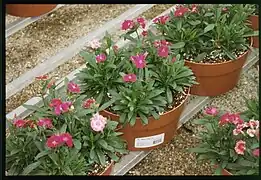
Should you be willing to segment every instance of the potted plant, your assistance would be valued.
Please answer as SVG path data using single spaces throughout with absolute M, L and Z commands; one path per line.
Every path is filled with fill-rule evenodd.
M 93 99 L 86 99 L 85 101 L 86 96 L 79 97 L 80 89 L 78 85 L 66 79 L 64 91 L 58 93 L 53 82 L 45 76 L 38 77 L 43 85 L 43 90 L 40 96 L 44 97 L 47 89 L 49 90 L 49 96 L 43 98 L 44 106 L 41 107 L 25 105 L 25 107 L 35 111 L 33 115 L 26 120 L 22 119 L 16 117 L 12 122 L 8 121 L 9 125 L 6 140 L 6 170 L 8 175 L 110 175 L 113 163 L 118 161 L 120 155 L 126 153 L 126 144 L 119 136 L 121 132 L 115 132 L 118 123 L 110 120 L 97 113 L 98 106 Z
M 126 140 L 128 149 L 133 151 L 140 150 L 148 150 L 157 147 L 163 143 L 169 142 L 173 138 L 185 102 L 189 94 L 189 87 L 196 83 L 192 72 L 188 67 L 184 66 L 184 62 L 180 61 L 175 61 L 175 57 L 168 55 L 169 43 L 163 39 L 160 41 L 154 41 L 155 38 L 151 32 L 145 30 L 145 21 L 141 16 L 135 20 L 125 20 L 122 24 L 122 29 L 126 31 L 124 38 L 131 41 L 128 47 L 119 49 L 114 44 L 108 34 L 105 38 L 105 44 L 98 44 L 98 46 L 94 46 L 97 42 L 91 43 L 93 52 L 81 52 L 87 63 L 86 66 L 77 76 L 84 94 L 96 99 L 99 104 L 103 104 L 100 108 L 101 114 L 114 120 L 120 122 L 121 126 L 122 137 Z M 138 27 L 143 29 L 142 36 L 138 34 Z M 135 40 L 132 36 L 133 32 L 138 35 Z
M 234 114 L 230 113 L 226 113 L 218 112 L 218 109 L 213 107 L 209 107 L 205 110 L 205 114 L 202 119 L 197 119 L 193 121 L 196 125 L 197 124 L 203 125 L 204 129 L 199 134 L 199 138 L 202 140 L 198 147 L 192 148 L 189 151 L 197 154 L 197 160 L 206 160 L 210 161 L 212 165 L 216 168 L 215 174 L 230 175 L 255 175 L 259 174 L 259 120 L 249 119 L 244 119 L 237 113 Z
M 58 4 L 7 4 L 6 6 L 6 10 L 7 14 L 9 14 L 13 16 L 26 17 L 30 17 L 39 16 L 44 14 L 54 9 L 57 5 Z
M 258 30 L 259 32 L 259 13 L 258 4 L 254 4 L 256 5 L 250 5 L 250 10 L 251 14 L 249 18 L 251 26 L 251 27 L 254 31 Z M 259 36 L 255 36 L 254 38 L 253 36 L 253 47 L 258 48 L 259 48 Z
M 193 4 L 194 5 L 181 5 L 176 7 L 175 11 L 171 11 L 169 15 L 158 18 L 154 20 L 155 26 L 166 40 L 172 43 L 171 50 L 173 55 L 175 55 L 178 59 L 185 60 L 187 66 L 190 67 L 195 74 L 198 84 L 193 86 L 191 90 L 191 94 L 203 96 L 216 96 L 224 93 L 234 88 L 238 81 L 241 70 L 247 58 L 251 44 L 251 36 L 258 34 L 255 32 L 245 23 L 250 14 L 246 11 L 247 7 L 241 4 L 227 5 L 223 5 L 201 6 Z

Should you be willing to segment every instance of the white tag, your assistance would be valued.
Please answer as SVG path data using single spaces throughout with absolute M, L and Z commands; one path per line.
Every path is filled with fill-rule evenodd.
M 165 133 L 161 133 L 163 134 L 154 135 L 154 136 L 145 137 L 135 138 L 135 148 L 143 148 L 152 147 L 160 144 L 164 142 L 164 137 Z

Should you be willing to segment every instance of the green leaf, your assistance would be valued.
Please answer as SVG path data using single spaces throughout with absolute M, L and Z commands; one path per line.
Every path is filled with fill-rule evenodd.
M 94 110 L 92 109 L 80 109 L 80 111 L 77 111 L 77 116 L 79 117 L 83 117 L 90 114 L 94 113 Z
M 154 111 L 151 111 L 151 113 L 155 120 L 156 118 L 156 120 L 160 119 L 160 115 Z
M 98 142 L 99 145 L 104 148 L 107 149 L 108 144 L 107 143 L 105 140 L 101 139 L 99 139 Z
M 47 150 L 45 151 L 43 151 L 37 154 L 35 158 L 35 160 L 37 160 L 42 157 L 47 155 L 51 152 Z
M 67 175 L 74 175 L 71 169 L 69 168 L 71 167 L 66 166 L 63 172 Z
M 81 142 L 77 139 L 73 139 L 73 143 L 76 149 L 79 150 L 80 150 L 82 146 Z
M 195 124 L 198 125 L 202 125 L 207 123 L 210 122 L 206 119 L 196 119 L 192 121 L 194 125 Z
M 60 133 L 65 133 L 67 128 L 67 124 L 63 124 L 63 125 L 60 130 Z
M 43 111 L 43 109 L 39 107 L 36 106 L 23 104 L 22 106 L 26 108 L 27 109 L 34 111 L 44 112 Z
M 246 174 L 249 175 L 253 175 L 257 172 L 255 171 L 257 170 L 252 169 L 248 170 Z
M 24 169 L 22 173 L 22 175 L 27 175 L 39 166 L 41 165 L 41 162 L 37 161 L 39 162 L 37 162 L 30 164 L 26 167 Z
M 256 143 L 252 144 L 252 145 L 250 149 L 254 149 L 259 148 L 259 143 Z
M 115 121 L 108 120 L 106 126 L 108 129 L 112 130 L 116 129 L 116 128 L 118 124 L 118 123 L 119 122 Z
M 114 161 L 117 162 L 119 159 L 120 158 L 113 153 L 109 152 L 107 152 L 108 156 Z
M 213 13 L 206 13 L 204 16 L 206 17 L 213 16 L 215 14 Z
M 223 167 L 219 166 L 215 169 L 214 175 L 222 175 L 222 172 L 221 174 L 222 170 L 222 168 Z
M 99 106 L 99 111 L 105 110 L 106 109 L 113 104 L 116 100 L 117 99 L 111 99 L 111 100 L 105 103 L 100 107 Z
M 126 120 L 126 115 L 128 114 L 124 113 L 121 113 L 123 114 L 120 114 L 119 122 L 122 123 L 124 123 Z
M 137 115 L 133 114 L 130 120 L 130 126 L 134 126 L 136 122 L 136 116 Z
M 184 47 L 185 45 L 185 43 L 184 42 L 181 42 L 174 44 L 170 47 L 174 49 L 179 49 Z
M 22 150 L 20 149 L 13 149 L 10 153 L 10 155 L 13 155 L 18 153 Z
M 193 60 L 197 62 L 201 61 L 206 57 L 207 53 L 204 52 L 200 54 Z
M 96 153 L 98 157 L 99 161 L 101 164 L 102 165 L 104 166 L 106 164 L 105 157 L 105 156 L 101 150 L 97 149 L 96 152 Z
M 216 24 L 208 24 L 204 29 L 204 33 L 205 33 L 214 29 L 215 25 Z
M 171 88 L 166 88 L 166 91 L 168 104 L 172 104 L 173 102 L 173 98 L 172 93 L 170 89 Z
M 138 112 L 139 116 L 141 119 L 143 125 L 147 125 L 148 123 L 148 119 L 144 114 L 139 112 L 139 114 Z
M 193 20 L 195 21 L 189 21 L 189 25 L 190 23 L 191 25 L 195 26 L 201 23 L 201 21 L 197 20 Z
M 90 151 L 90 159 L 94 159 L 95 155 L 95 152 L 93 147 Z
M 191 148 L 187 151 L 191 152 L 198 153 L 206 153 L 210 151 L 208 148 Z

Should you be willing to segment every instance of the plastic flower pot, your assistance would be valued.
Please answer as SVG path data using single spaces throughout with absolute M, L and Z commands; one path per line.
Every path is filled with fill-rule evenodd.
M 185 65 L 191 68 L 195 76 L 196 76 L 196 81 L 200 84 L 194 85 L 192 86 L 191 90 L 191 94 L 201 96 L 217 96 L 227 92 L 235 87 L 239 80 L 240 74 L 243 66 L 247 59 L 248 53 L 249 55 L 250 50 L 247 50 L 247 51 L 236 59 L 221 63 L 210 64 L 206 63 L 197 63 L 189 61 L 185 61 Z M 251 39 L 251 46 L 252 44 L 252 37 Z
M 249 19 L 250 20 L 252 29 L 255 31 L 259 30 L 259 16 L 257 15 L 251 15 Z M 259 48 L 259 36 L 255 36 L 254 38 L 253 36 L 253 47 L 258 48 Z
M 187 101 L 189 94 L 189 90 L 188 90 L 185 98 L 182 103 L 178 106 L 169 111 L 162 114 L 158 120 L 156 120 L 152 117 L 147 118 L 149 122 L 146 126 L 142 124 L 140 118 L 137 118 L 134 127 L 127 124 L 118 131 L 123 132 L 122 138 L 127 142 L 127 149 L 131 151 L 144 151 L 153 149 L 158 147 L 172 140 L 176 132 L 180 116 L 185 106 L 185 102 Z M 100 114 L 113 120 L 117 121 L 119 120 L 119 116 L 115 114 L 105 110 L 99 113 Z
M 54 9 L 57 5 L 58 4 L 10 4 L 6 5 L 6 10 L 7 14 L 14 16 L 25 17 L 30 17 L 39 16 L 44 14 Z
M 234 175 L 225 169 L 222 169 L 221 172 L 222 175 L 225 176 L 231 176 Z M 218 166 L 216 165 L 214 165 L 214 167 L 216 170 Z

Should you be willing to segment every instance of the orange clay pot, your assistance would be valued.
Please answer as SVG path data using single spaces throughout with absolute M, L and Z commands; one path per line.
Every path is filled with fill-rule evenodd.
M 111 162 L 109 166 L 101 173 L 100 172 L 99 176 L 109 176 L 111 174 L 114 163 L 115 162 Z
M 58 4 L 7 4 L 6 6 L 6 10 L 7 14 L 14 16 L 25 17 L 30 17 L 39 16 L 44 14 L 54 9 L 57 5 Z
M 252 29 L 255 31 L 259 30 L 259 16 L 257 15 L 251 15 L 249 19 L 250 20 Z M 253 36 L 253 47 L 255 48 L 259 48 L 259 36 L 255 36 L 254 38 Z
M 225 169 L 222 169 L 221 172 L 222 175 L 225 176 L 231 176 L 234 175 Z M 215 165 L 214 164 L 214 168 L 217 168 L 219 166 Z
M 228 61 L 223 63 L 207 64 L 209 63 L 198 63 L 187 61 L 185 61 L 185 65 L 192 69 L 193 72 L 196 77 L 196 81 L 200 84 L 194 85 L 192 86 L 191 90 L 191 94 L 195 95 L 204 96 L 217 96 L 227 92 L 235 87 L 239 80 L 240 74 L 243 66 L 247 59 L 247 57 L 250 51 L 248 50 L 243 54 L 235 60 Z M 252 44 L 252 38 L 251 40 L 251 46 Z
M 118 131 L 123 132 L 122 138 L 127 142 L 127 146 L 128 150 L 133 151 L 144 151 L 154 149 L 172 140 L 176 132 L 180 116 L 184 108 L 186 100 L 187 101 L 189 90 L 186 97 L 180 105 L 165 113 L 160 115 L 160 119 L 156 120 L 152 117 L 148 118 L 149 122 L 146 126 L 142 124 L 140 118 L 137 118 L 134 127 L 127 124 Z M 115 121 L 119 121 L 119 116 L 105 110 L 100 112 L 100 114 Z

